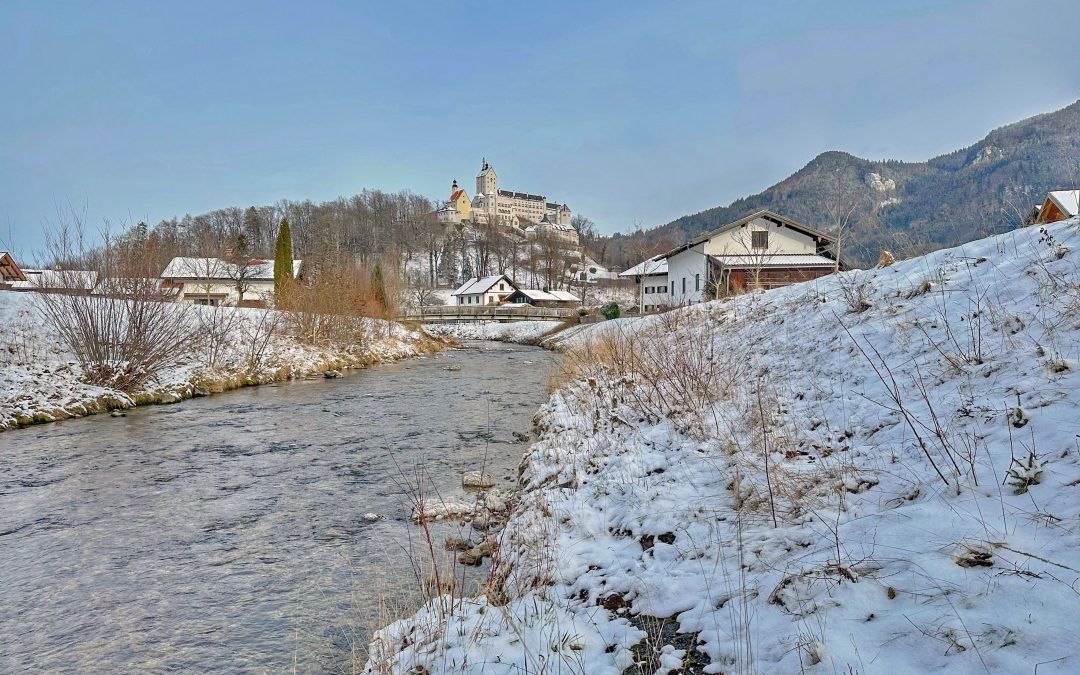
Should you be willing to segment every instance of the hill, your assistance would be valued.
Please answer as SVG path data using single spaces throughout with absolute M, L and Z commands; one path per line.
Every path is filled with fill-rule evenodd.
M 974 145 L 922 162 L 872 161 L 834 150 L 822 153 L 793 175 L 755 195 L 681 218 L 643 233 L 647 242 L 680 241 L 738 219 L 749 212 L 766 208 L 826 230 L 835 221 L 839 177 L 840 192 L 857 202 L 850 228 L 848 252 L 861 264 L 875 261 L 880 248 L 898 249 L 903 254 L 912 255 L 998 233 L 1014 227 L 1022 216 L 1048 190 L 1080 185 L 1080 100 L 1063 109 L 1029 118 L 994 130 Z
M 565 672 L 598 675 L 644 672 L 811 673 L 1033 673 L 1076 673 L 1080 667 L 1080 538 L 1080 448 L 1074 414 L 1080 404 L 1080 283 L 1080 219 L 1025 228 L 877 269 L 845 272 L 794 286 L 684 308 L 644 318 L 574 327 L 552 338 L 566 351 L 552 397 L 536 418 L 539 438 L 526 454 L 510 519 L 495 542 L 490 583 L 479 598 L 432 599 L 419 613 L 375 633 L 367 672 L 482 673 Z

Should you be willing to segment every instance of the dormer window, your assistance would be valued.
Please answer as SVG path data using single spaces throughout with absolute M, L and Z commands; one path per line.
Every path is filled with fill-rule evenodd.
M 769 231 L 752 231 L 752 249 L 767 249 L 769 246 L 768 239 Z

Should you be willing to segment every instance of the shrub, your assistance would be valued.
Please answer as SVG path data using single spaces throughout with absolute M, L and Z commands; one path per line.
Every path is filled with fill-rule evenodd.
M 606 319 L 610 320 L 619 318 L 621 315 L 621 311 L 618 303 L 613 301 L 606 304 L 601 307 L 601 313 Z

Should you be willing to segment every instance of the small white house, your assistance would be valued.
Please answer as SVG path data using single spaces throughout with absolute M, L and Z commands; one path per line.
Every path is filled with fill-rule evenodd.
M 652 257 L 617 275 L 621 278 L 633 278 L 637 286 L 638 305 L 645 311 L 653 311 L 671 304 L 671 299 L 668 287 L 668 261 L 663 254 Z
M 516 285 L 505 275 L 501 274 L 482 278 L 471 278 L 451 294 L 452 304 L 462 306 L 498 305 L 508 296 L 518 289 Z
M 706 299 L 713 288 L 725 292 L 738 292 L 750 288 L 774 288 L 826 275 L 835 270 L 836 260 L 821 255 L 836 244 L 835 237 L 770 211 L 762 210 L 702 235 L 666 254 L 670 306 L 700 302 Z
M 213 306 L 246 303 L 271 303 L 274 292 L 274 261 L 254 260 L 246 265 L 239 265 L 217 258 L 177 257 L 172 259 L 161 274 L 162 286 L 174 294 L 176 301 Z M 302 261 L 293 260 L 293 278 L 299 276 Z

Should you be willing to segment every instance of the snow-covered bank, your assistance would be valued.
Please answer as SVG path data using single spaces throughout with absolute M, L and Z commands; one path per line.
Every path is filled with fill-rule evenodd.
M 562 328 L 565 324 L 560 321 L 541 321 L 523 321 L 506 323 L 490 321 L 467 323 L 438 323 L 424 324 L 422 328 L 429 335 L 453 338 L 459 340 L 492 340 L 526 344 L 535 344 L 545 336 Z
M 1080 667 L 1080 223 L 1073 221 L 1010 233 L 875 270 L 851 272 L 790 287 L 628 322 L 579 329 L 566 349 L 564 381 L 536 418 L 541 435 L 524 460 L 521 498 L 500 538 L 494 583 L 486 596 L 449 606 L 437 602 L 375 634 L 367 672 L 548 672 L 619 673 L 636 661 L 641 672 L 669 673 L 689 659 L 708 664 L 703 672 L 822 673 L 1025 672 L 1072 673 Z
M 199 349 L 181 366 L 163 370 L 147 388 L 134 394 L 84 383 L 80 365 L 35 308 L 36 293 L 0 292 L 0 430 L 120 409 L 147 403 L 166 403 L 240 387 L 323 373 L 328 370 L 360 367 L 426 353 L 440 347 L 420 332 L 372 318 L 361 343 L 346 348 L 313 346 L 299 342 L 280 327 L 271 333 L 265 310 L 236 309 L 236 320 L 230 324 L 231 333 L 214 348 Z M 192 307 L 192 320 L 198 320 L 197 314 L 213 312 L 212 308 Z

